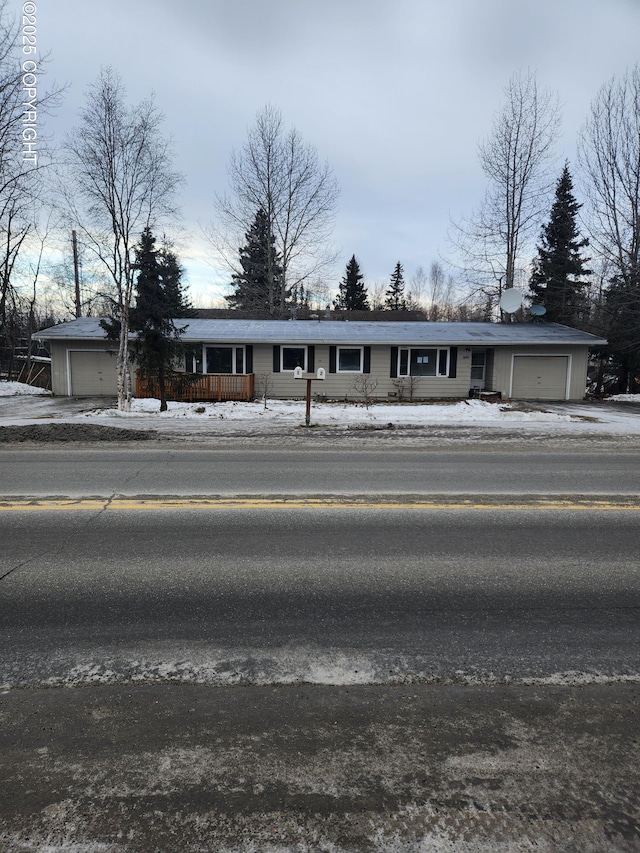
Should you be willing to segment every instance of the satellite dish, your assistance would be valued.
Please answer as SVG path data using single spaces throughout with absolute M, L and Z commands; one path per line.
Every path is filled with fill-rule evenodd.
M 523 300 L 523 296 L 521 292 L 514 288 L 511 288 L 504 291 L 499 302 L 500 309 L 506 313 L 513 313 L 519 309 Z
M 547 308 L 542 305 L 534 304 L 530 306 L 530 312 L 532 316 L 540 317 L 546 314 Z

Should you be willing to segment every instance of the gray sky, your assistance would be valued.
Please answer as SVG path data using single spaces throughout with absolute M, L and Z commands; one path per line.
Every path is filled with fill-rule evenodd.
M 562 104 L 563 130 L 558 150 L 558 175 L 565 159 L 574 164 L 577 134 L 601 85 L 639 61 L 640 0 L 190 0 L 109 0 L 109 4 L 76 0 L 44 0 L 38 3 L 38 48 L 51 54 L 50 77 L 71 84 L 64 103 L 50 127 L 58 138 L 78 124 L 77 112 L 102 66 L 111 65 L 119 72 L 134 104 L 154 92 L 177 153 L 176 166 L 188 179 L 180 200 L 187 239 L 179 250 L 196 303 L 205 307 L 221 292 L 215 271 L 205 262 L 206 246 L 199 229 L 214 218 L 213 194 L 227 189 L 226 167 L 232 148 L 241 146 L 257 112 L 270 102 L 334 170 L 342 191 L 333 239 L 340 253 L 331 282 L 336 286 L 352 253 L 358 257 L 367 284 L 387 279 L 399 259 L 409 280 L 417 267 L 450 256 L 447 234 L 450 221 L 470 212 L 480 203 L 486 185 L 477 160 L 477 144 L 489 134 L 509 77 L 518 70 L 535 69 L 539 85 L 557 90 Z M 13 0 L 17 15 L 23 3 Z

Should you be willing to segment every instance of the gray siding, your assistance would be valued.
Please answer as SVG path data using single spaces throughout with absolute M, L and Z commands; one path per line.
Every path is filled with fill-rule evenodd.
M 515 355 L 513 359 L 513 366 L 511 390 L 511 396 L 515 398 L 524 398 L 540 400 L 566 400 L 568 391 L 567 384 L 570 367 L 570 358 L 566 355 L 546 355 L 542 356 L 524 355 Z
M 283 399 L 302 398 L 306 393 L 306 382 L 294 379 L 292 373 L 273 372 L 273 346 L 256 344 L 254 348 L 254 369 L 257 396 L 262 395 L 265 374 L 270 385 L 270 396 Z M 458 398 L 467 396 L 470 388 L 470 353 L 463 348 L 458 348 L 457 375 L 455 379 L 444 377 L 419 377 L 414 384 L 413 399 L 439 398 Z M 315 373 L 321 367 L 325 369 L 326 377 L 324 381 L 315 380 L 312 384 L 312 394 L 325 396 L 329 399 L 341 399 L 358 400 L 361 396 L 354 387 L 354 380 L 362 374 L 329 373 L 329 345 L 315 345 Z M 397 381 L 390 376 L 391 360 L 391 347 L 384 345 L 371 347 L 370 377 L 378 382 L 372 396 L 385 400 L 398 393 Z M 409 397 L 408 384 L 405 379 L 404 399 Z
M 503 347 L 495 348 L 494 362 L 491 380 L 491 390 L 500 392 L 503 398 L 507 399 L 512 396 L 513 358 L 517 355 L 528 355 L 536 357 L 544 356 L 565 355 L 569 356 L 569 368 L 570 372 L 568 400 L 580 400 L 584 398 L 586 391 L 586 375 L 588 355 L 588 348 L 584 346 L 546 346 L 537 350 L 531 347 Z M 546 399 L 558 399 L 549 395 Z M 533 397 L 536 395 L 532 394 L 527 396 Z
M 63 341 L 51 341 L 52 363 L 52 390 L 54 394 L 63 396 L 70 395 L 87 396 L 112 395 L 116 393 L 116 363 L 115 356 L 105 355 L 109 351 L 104 341 L 79 341 L 75 342 Z M 79 377 L 78 370 L 83 353 L 93 354 L 104 353 L 103 366 L 105 370 L 93 371 L 93 377 L 89 372 L 91 366 L 88 360 L 83 376 Z M 79 390 L 73 388 L 70 366 L 73 359 L 76 371 L 76 387 L 80 379 Z M 93 358 L 94 367 L 97 366 Z
M 529 346 L 499 346 L 487 348 L 485 389 L 500 392 L 505 400 L 512 392 L 513 355 L 570 355 L 570 378 L 568 399 L 581 400 L 585 394 L 588 345 L 555 345 Z M 457 374 L 455 378 L 441 377 L 420 377 L 414 383 L 413 400 L 428 399 L 465 398 L 469 392 L 471 381 L 471 348 L 461 344 L 457 349 Z M 256 383 L 256 395 L 261 396 L 265 375 L 270 383 L 269 396 L 282 399 L 303 398 L 306 392 L 306 382 L 294 379 L 291 373 L 273 372 L 273 343 L 253 343 L 253 371 Z M 54 394 L 65 395 L 72 393 L 69 371 L 71 352 L 107 352 L 107 341 L 103 340 L 51 340 L 52 360 L 52 386 Z M 314 346 L 315 360 L 314 373 L 322 366 L 327 373 L 324 381 L 314 380 L 311 394 L 339 400 L 359 400 L 361 396 L 354 387 L 354 380 L 358 374 L 329 372 L 329 343 L 321 343 Z M 373 396 L 382 400 L 397 399 L 398 383 L 390 374 L 392 346 L 385 344 L 371 344 L 370 377 L 378 381 Z M 115 393 L 111 389 L 103 376 L 96 375 L 94 384 L 88 372 L 84 379 L 83 393 L 94 395 Z M 116 366 L 114 357 L 102 363 L 112 370 L 115 383 Z M 291 342 L 284 339 L 279 344 L 301 346 L 300 341 Z M 404 400 L 409 399 L 409 383 L 405 380 Z

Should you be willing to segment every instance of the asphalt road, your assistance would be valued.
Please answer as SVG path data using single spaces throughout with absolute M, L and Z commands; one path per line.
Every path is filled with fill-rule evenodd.
M 586 454 L 473 454 L 296 452 L 97 451 L 75 448 L 72 452 L 8 451 L 0 460 L 0 711 L 0 849 L 9 853 L 257 853 L 370 853 L 441 851 L 640 851 L 640 725 L 640 527 L 635 456 L 598 459 L 590 474 Z M 257 502 L 164 503 L 161 495 L 261 495 Z M 401 495 L 445 495 L 441 508 L 427 508 Z M 331 505 L 304 505 L 302 493 L 337 495 Z M 51 495 L 102 496 L 73 506 L 46 499 Z M 485 492 L 496 498 L 454 510 L 454 501 Z M 118 503 L 114 495 L 155 494 L 154 508 L 141 500 Z M 563 508 L 530 499 L 534 495 L 564 495 Z M 509 497 L 501 479 L 518 463 Z M 24 493 L 41 496 L 32 503 L 11 499 Z M 339 498 L 358 493 L 361 505 Z M 627 494 L 624 504 L 602 498 Z M 589 507 L 589 496 L 608 508 Z M 271 498 L 288 494 L 289 504 Z
M 640 495 L 640 454 L 637 450 L 560 452 L 548 450 L 514 452 L 498 446 L 482 452 L 466 445 L 463 449 L 364 450 L 317 450 L 312 447 L 254 449 L 250 444 L 236 450 L 197 449 L 121 448 L 58 446 L 27 450 L 9 445 L 0 448 L 0 496 L 41 495 L 84 496 L 138 495 L 333 494 L 591 494 Z
M 277 509 L 0 512 L 2 623 L 0 682 L 13 687 L 173 679 L 221 684 L 314 681 L 325 683 L 507 683 L 531 679 L 569 683 L 639 676 L 640 623 L 639 510 L 573 511 L 370 509 L 293 509 Z
M 6 851 L 296 851 L 531 850 L 639 850 L 638 718 L 640 633 L 637 511 L 426 510 L 407 508 L 148 510 L 6 510 L 0 513 L 2 551 L 0 743 L 0 842 Z

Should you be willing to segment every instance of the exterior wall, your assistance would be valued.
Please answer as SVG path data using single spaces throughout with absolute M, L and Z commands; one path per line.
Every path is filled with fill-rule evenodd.
M 585 396 L 588 346 L 522 346 L 488 347 L 485 374 L 485 390 L 498 392 L 506 399 L 512 394 L 513 355 L 570 355 L 570 375 L 567 399 L 580 400 Z M 275 398 L 305 398 L 306 382 L 294 379 L 292 373 L 273 372 L 273 344 L 253 344 L 253 372 L 255 376 L 255 393 L 258 398 L 263 392 L 265 375 L 269 384 L 268 396 Z M 457 351 L 457 378 L 439 377 L 417 377 L 413 390 L 413 399 L 466 398 L 471 386 L 471 347 L 458 346 Z M 361 399 L 363 395 L 354 389 L 354 381 L 361 373 L 329 373 L 329 344 L 316 344 L 314 350 L 315 356 L 314 373 L 321 367 L 325 369 L 326 377 L 325 381 L 315 380 L 312 385 L 312 394 L 332 399 Z M 66 396 L 72 393 L 69 351 L 107 352 L 107 341 L 53 341 L 51 343 L 52 367 L 52 389 L 54 394 Z M 367 376 L 378 382 L 371 396 L 383 400 L 398 399 L 398 380 L 390 377 L 391 349 L 389 345 L 371 346 L 370 372 Z M 403 400 L 410 399 L 408 383 L 405 377 Z M 101 394 L 101 385 L 96 376 L 95 395 Z M 116 371 L 115 360 L 113 356 L 114 377 Z
M 588 352 L 587 346 L 549 346 L 537 348 L 529 346 L 527 347 L 503 347 L 495 348 L 494 353 L 493 368 L 488 379 L 487 389 L 499 392 L 503 398 L 510 399 L 512 392 L 513 364 L 513 355 L 530 355 L 534 356 L 555 355 L 568 355 L 570 373 L 567 393 L 565 399 L 570 400 L 580 400 L 584 398 L 586 391 L 586 383 Z
M 52 369 L 52 392 L 56 395 L 67 396 L 72 394 L 69 352 L 106 352 L 110 350 L 105 341 L 51 341 Z M 96 376 L 95 388 L 93 392 L 96 396 L 102 393 L 101 384 Z M 112 360 L 114 377 L 116 376 L 115 355 Z
M 275 398 L 303 398 L 306 393 L 306 382 L 294 379 L 292 373 L 273 372 L 273 345 L 255 344 L 253 350 L 253 363 L 256 386 L 256 396 L 261 396 L 264 388 L 264 377 L 267 376 L 270 387 L 268 396 Z M 468 396 L 470 386 L 471 352 L 462 347 L 458 347 L 457 378 L 439 377 L 418 377 L 413 390 L 413 399 L 442 398 L 459 398 Z M 312 395 L 321 395 L 330 399 L 344 399 L 359 400 L 363 395 L 354 389 L 354 379 L 364 374 L 354 373 L 329 373 L 329 345 L 315 345 L 314 356 L 314 374 L 321 367 L 325 369 L 326 379 L 313 381 Z M 397 379 L 390 377 L 391 359 L 391 347 L 387 345 L 371 346 L 370 378 L 378 383 L 371 395 L 378 399 L 397 399 L 398 393 Z M 409 399 L 409 391 L 405 376 L 404 400 Z

